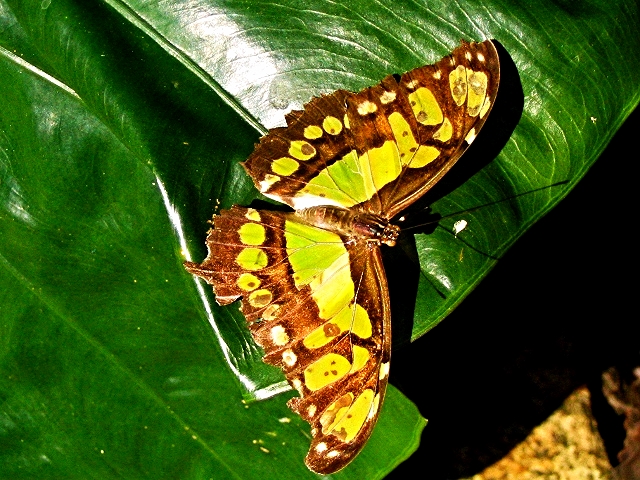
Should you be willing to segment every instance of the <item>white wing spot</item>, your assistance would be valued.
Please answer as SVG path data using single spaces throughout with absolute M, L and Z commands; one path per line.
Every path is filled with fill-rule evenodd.
M 485 59 L 484 55 L 480 52 L 478 52 L 477 55 L 477 57 L 480 62 L 484 62 L 485 60 Z
M 309 417 L 313 417 L 315 414 L 317 410 L 317 408 L 315 405 L 311 404 L 312 405 L 309 405 L 307 409 L 307 413 Z
M 336 450 L 332 450 L 334 451 L 331 451 L 326 454 L 327 458 L 334 458 L 340 455 L 340 452 Z
M 476 136 L 475 128 L 472 128 L 468 133 L 466 137 L 465 136 L 465 140 L 469 145 L 475 140 Z
M 378 392 L 374 398 L 374 400 L 369 412 L 367 416 L 368 419 L 373 419 L 375 416 L 377 412 L 380 405 L 380 395 Z
M 385 378 L 388 375 L 389 371 L 389 362 L 385 362 L 387 363 L 382 363 L 380 368 L 379 375 L 379 379 L 381 380 Z
M 315 448 L 318 453 L 321 453 L 327 450 L 327 444 L 324 442 L 320 442 Z
M 286 350 L 282 353 L 282 357 L 284 362 L 287 366 L 291 367 L 295 365 L 297 361 L 297 357 L 293 351 L 289 349 L 287 350 Z
M 260 186 L 260 190 L 261 192 L 265 192 L 270 189 L 271 186 L 275 183 L 280 180 L 280 176 L 270 174 L 266 174 L 264 180 L 263 180 L 259 182 Z
M 467 51 L 465 53 L 465 58 L 469 61 L 471 61 L 472 57 L 471 52 Z
M 396 98 L 396 92 L 392 91 L 386 91 L 380 96 L 380 100 L 382 104 L 387 104 L 393 102 Z
M 364 116 L 368 114 L 373 113 L 377 110 L 377 105 L 374 103 L 367 100 L 364 100 L 359 106 L 358 104 L 357 110 L 359 114 Z
M 286 345 L 289 341 L 289 337 L 282 325 L 277 325 L 272 327 L 270 333 L 274 344 L 278 346 L 282 346 Z
M 433 77 L 437 80 L 440 80 L 442 76 L 442 72 L 439 70 L 437 70 L 437 71 L 433 73 Z
M 417 79 L 416 81 L 415 79 L 410 81 L 405 84 L 407 88 L 412 90 L 416 88 L 416 87 L 419 83 Z

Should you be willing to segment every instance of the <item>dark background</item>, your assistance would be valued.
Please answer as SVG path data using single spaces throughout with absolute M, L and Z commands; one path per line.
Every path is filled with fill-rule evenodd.
M 636 109 L 586 176 L 562 202 L 528 231 L 505 255 L 491 273 L 441 324 L 411 345 L 394 349 L 391 382 L 414 402 L 429 422 L 423 433 L 419 450 L 390 474 L 388 478 L 452 479 L 475 474 L 505 455 L 553 412 L 573 390 L 585 384 L 591 389 L 593 409 L 610 458 L 615 467 L 615 455 L 621 449 L 624 436 L 622 421 L 608 406 L 601 393 L 601 373 L 614 365 L 627 373 L 640 363 L 638 335 L 638 314 L 631 304 L 635 296 L 637 253 L 635 196 L 637 177 L 634 173 L 640 158 L 637 141 L 640 136 L 640 109 Z

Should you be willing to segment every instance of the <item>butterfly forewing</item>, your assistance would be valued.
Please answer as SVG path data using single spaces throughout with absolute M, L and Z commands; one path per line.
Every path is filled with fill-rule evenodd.
M 453 165 L 477 135 L 495 101 L 499 80 L 499 63 L 496 49 L 492 42 L 468 43 L 463 41 L 461 46 L 435 64 L 418 68 L 404 74 L 398 81 L 390 75 L 377 85 L 355 93 L 340 91 L 312 100 L 303 111 L 288 116 L 289 127 L 276 129 L 262 139 L 253 154 L 244 164 L 259 190 L 266 195 L 298 209 L 319 205 L 332 205 L 369 212 L 390 219 L 429 190 Z
M 286 116 L 288 127 L 270 130 L 243 165 L 261 192 L 298 210 L 292 213 L 262 211 L 235 206 L 214 217 L 214 227 L 207 236 L 208 256 L 202 264 L 186 263 L 187 269 L 212 283 L 219 304 L 227 304 L 239 299 L 255 341 L 265 349 L 264 361 L 281 368 L 300 396 L 289 401 L 290 408 L 311 424 L 313 440 L 305 463 L 315 472 L 329 474 L 343 468 L 362 450 L 377 420 L 387 384 L 391 343 L 389 294 L 380 255 L 380 243 L 394 244 L 397 227 L 387 225 L 389 220 L 425 193 L 459 158 L 478 133 L 495 101 L 499 79 L 499 60 L 492 42 L 464 43 L 439 62 L 407 72 L 399 78 L 388 76 L 377 85 L 353 94 L 342 90 L 313 99 L 302 109 Z

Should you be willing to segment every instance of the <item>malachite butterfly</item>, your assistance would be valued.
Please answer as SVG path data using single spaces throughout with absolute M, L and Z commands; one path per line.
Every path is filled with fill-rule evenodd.
M 290 400 L 288 406 L 311 424 L 312 442 L 304 463 L 314 472 L 328 474 L 342 469 L 359 454 L 373 431 L 384 397 L 389 373 L 391 340 L 389 292 L 381 258 L 380 244 L 394 245 L 400 229 L 390 221 L 424 194 L 451 168 L 478 134 L 495 102 L 500 76 L 498 53 L 490 40 L 479 43 L 465 43 L 435 64 L 417 68 L 398 77 L 388 76 L 381 83 L 356 93 L 341 90 L 313 99 L 301 110 L 286 115 L 287 127 L 271 129 L 243 165 L 262 194 L 292 207 L 294 212 L 265 211 L 235 206 L 214 216 L 214 227 L 207 236 L 208 257 L 200 264 L 186 262 L 186 269 L 212 284 L 218 304 L 225 305 L 241 299 L 241 308 L 256 342 L 265 349 L 264 362 L 281 368 L 300 396 Z

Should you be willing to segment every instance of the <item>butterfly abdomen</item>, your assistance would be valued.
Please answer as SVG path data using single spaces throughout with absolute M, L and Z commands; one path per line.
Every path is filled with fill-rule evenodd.
M 316 206 L 297 211 L 296 214 L 309 224 L 358 240 L 367 240 L 394 246 L 400 230 L 398 226 L 389 223 L 389 221 L 380 216 L 370 213 L 353 211 L 332 206 Z

